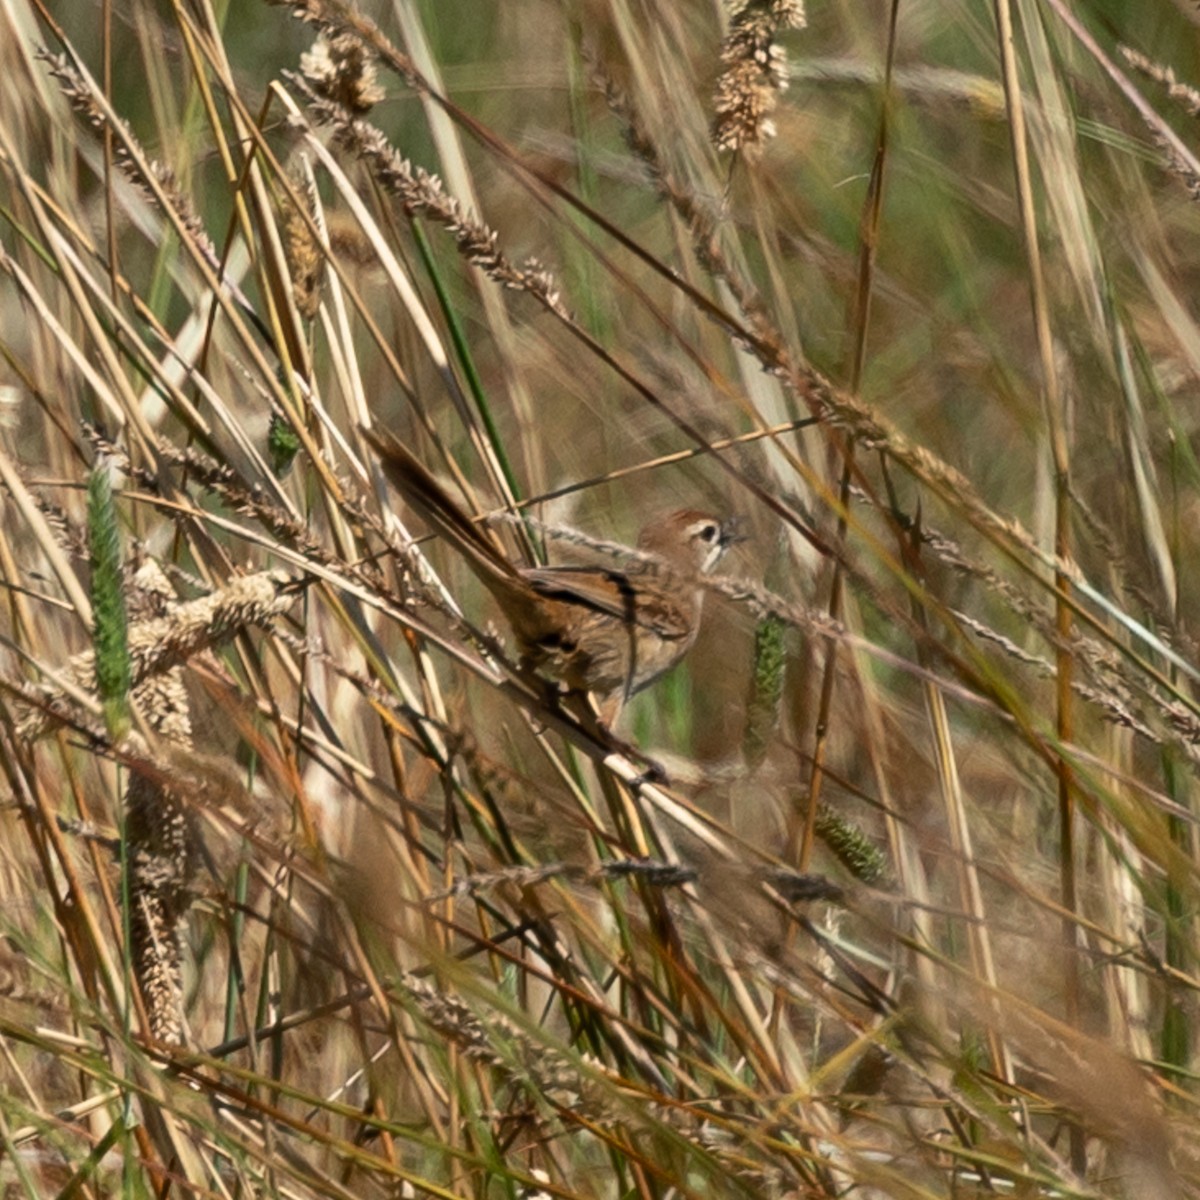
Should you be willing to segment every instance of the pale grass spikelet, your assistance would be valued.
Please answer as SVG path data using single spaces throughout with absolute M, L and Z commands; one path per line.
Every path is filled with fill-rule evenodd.
M 191 904 L 192 884 L 200 859 L 200 846 L 190 799 L 197 794 L 196 781 L 181 781 L 176 771 L 147 755 L 141 735 L 133 734 L 122 743 L 131 772 L 125 796 L 125 835 L 130 905 L 129 920 L 133 971 L 146 1005 L 150 1034 L 159 1041 L 177 1043 L 184 1037 L 181 926 Z M 151 732 L 174 746 L 191 750 L 192 724 L 182 669 L 189 659 L 252 624 L 268 620 L 292 602 L 283 572 L 261 572 L 235 579 L 223 589 L 194 601 L 178 602 L 163 569 L 148 559 L 129 578 L 126 602 L 131 620 L 128 631 L 128 654 L 132 702 Z M 21 735 L 30 741 L 49 731 L 58 719 L 77 721 L 78 715 L 56 688 L 44 687 L 36 694 L 38 707 L 20 726 Z M 66 673 L 70 682 L 92 692 L 96 686 L 95 654 L 91 650 L 74 658 Z
M 198 833 L 187 805 L 167 774 L 131 769 L 125 797 L 125 838 L 127 849 L 130 942 L 134 974 L 146 1005 L 151 1034 L 159 1041 L 175 1043 L 183 1039 L 183 1002 L 181 926 L 191 901 L 191 884 L 199 862 Z M 192 737 L 190 707 L 180 665 L 146 676 L 134 690 L 133 698 L 153 731 L 172 743 L 190 748 Z M 131 639 L 158 623 L 169 613 L 175 595 L 159 565 L 150 559 L 133 574 L 129 606 L 133 614 L 148 618 L 132 626 Z
M 369 48 L 365 52 L 372 62 L 378 61 L 401 77 L 408 86 L 423 94 L 428 92 L 428 85 L 411 60 L 386 38 L 376 24 L 362 13 L 358 6 L 338 0 L 267 0 L 267 3 L 289 9 L 293 17 L 302 23 L 313 25 L 329 39 L 349 38 Z M 344 47 L 340 53 L 353 57 L 353 52 Z M 373 88 L 374 80 L 373 75 L 368 82 Z
M 305 215 L 294 206 L 288 204 L 284 219 L 284 246 L 296 307 L 301 316 L 311 321 L 317 316 L 320 303 L 320 292 L 325 262 L 321 247 L 314 233 L 311 220 L 305 220 Z M 314 208 L 314 197 L 307 194 L 307 187 L 301 184 L 300 194 L 305 196 L 310 219 Z
M 182 189 L 174 170 L 160 160 L 154 159 L 147 164 L 151 173 L 161 188 L 166 200 L 186 230 L 189 237 L 210 262 L 219 261 L 216 249 L 200 217 L 194 209 L 191 199 Z M 129 154 L 118 154 L 118 164 L 135 185 L 139 186 L 149 203 L 157 203 L 152 189 L 141 183 L 137 167 Z
M 784 28 L 802 28 L 805 23 L 804 6 L 797 0 L 736 0 L 731 6 L 729 31 L 722 45 L 720 57 L 723 68 L 714 92 L 713 144 L 719 150 L 752 154 L 760 152 L 765 142 L 775 136 L 776 129 L 771 116 L 778 102 L 778 95 L 787 89 L 787 55 L 776 42 L 777 33 Z
M 1169 97 L 1184 108 L 1191 117 L 1200 117 L 1200 89 L 1179 82 L 1173 69 L 1157 62 L 1130 47 L 1122 45 L 1118 49 L 1122 56 L 1133 69 L 1164 87 Z M 1151 140 L 1164 157 L 1166 169 L 1180 179 L 1193 202 L 1200 201 L 1200 177 L 1154 120 L 1146 119 Z
M 231 468 L 212 459 L 194 446 L 179 447 L 167 439 L 158 439 L 155 444 L 157 453 L 166 461 L 184 469 L 192 480 L 211 494 L 220 497 L 233 511 L 260 519 L 278 540 L 329 566 L 336 566 L 337 562 L 305 528 L 284 510 L 268 502 L 265 490 L 257 483 L 246 485 Z M 159 482 L 154 472 L 131 461 L 125 451 L 94 426 L 83 423 L 84 434 L 97 453 L 109 455 L 131 480 L 152 491 L 158 490 Z
M 528 1087 L 533 1094 L 570 1108 L 607 1114 L 608 1109 L 586 1075 L 566 1055 L 558 1054 L 545 1044 L 534 1040 L 510 1019 L 498 1013 L 492 1013 L 485 1022 L 458 996 L 409 974 L 403 981 L 408 996 L 425 1021 L 466 1056 L 498 1070 L 514 1084 Z
M 1175 149 L 1159 131 L 1152 128 L 1149 132 L 1152 141 L 1163 154 L 1167 169 L 1183 183 L 1192 202 L 1200 202 L 1200 177 L 1183 159 Z
M 1122 45 L 1118 48 L 1121 55 L 1131 67 L 1147 77 L 1164 86 L 1169 96 L 1180 103 L 1191 116 L 1200 118 L 1200 89 L 1188 84 L 1180 83 L 1173 68 L 1156 62 L 1147 56 L 1130 47 Z
M 267 0 L 270 4 L 289 9 L 293 17 L 297 20 L 307 24 L 323 25 L 330 20 L 332 15 L 328 10 L 326 5 L 317 0 Z
M 681 184 L 664 162 L 653 139 L 626 94 L 603 72 L 598 72 L 598 82 L 603 90 L 609 107 L 622 123 L 624 138 L 631 151 L 646 167 L 659 193 L 676 210 L 687 225 L 697 260 L 705 270 L 725 283 L 734 295 L 746 321 L 764 350 L 777 361 L 784 356 L 779 336 L 763 310 L 761 301 L 753 285 L 733 264 L 722 249 L 718 232 L 719 214 L 704 203 L 694 190 Z M 739 338 L 742 348 L 752 349 Z
M 290 576 L 281 571 L 265 571 L 237 578 L 215 593 L 172 606 L 166 614 L 132 624 L 128 636 L 132 688 L 137 689 L 150 678 L 187 663 L 194 655 L 214 646 L 248 626 L 262 623 L 291 605 Z M 95 688 L 94 654 L 89 650 L 73 658 L 66 674 L 71 682 L 92 692 Z M 29 715 L 18 728 L 22 738 L 32 741 L 44 735 L 52 726 L 41 711 Z M 46 688 L 47 699 L 58 696 L 58 689 Z
M 369 166 L 379 184 L 398 198 L 409 216 L 423 216 L 447 229 L 465 259 L 506 289 L 527 292 L 564 319 L 568 319 L 553 275 L 538 260 L 530 259 L 518 266 L 501 251 L 499 235 L 446 192 L 442 180 L 401 155 L 376 126 L 355 117 L 346 107 L 317 93 L 302 76 L 289 76 L 306 94 L 316 121 L 332 126 L 337 144 Z
M 147 173 L 161 190 L 165 199 L 192 240 L 211 263 L 219 259 L 205 228 L 190 199 L 182 189 L 172 168 L 162 161 L 148 158 L 128 122 L 121 121 L 112 127 L 116 136 L 113 149 L 114 164 L 150 207 L 158 207 L 158 200 Z M 90 129 L 100 133 L 110 124 L 109 119 L 84 78 L 64 56 L 45 54 L 43 58 L 52 76 L 58 83 L 64 97 Z M 135 151 L 145 164 L 144 168 L 138 162 Z
M 285 572 L 272 570 L 238 577 L 214 593 L 176 606 L 167 616 L 140 624 L 131 630 L 130 647 L 136 674 L 144 676 L 186 662 L 198 652 L 216 645 L 251 625 L 264 623 L 290 606 L 292 577 Z
M 611 1124 L 631 1119 L 630 1111 L 620 1103 L 617 1090 L 606 1083 L 610 1076 L 602 1061 L 586 1054 L 577 1060 L 530 1034 L 503 1014 L 493 1013 L 483 1020 L 457 995 L 410 974 L 400 981 L 412 1005 L 431 1028 L 466 1057 L 489 1067 L 514 1086 L 527 1091 L 531 1097 L 573 1116 Z M 744 1180 L 769 1181 L 772 1194 L 783 1194 L 784 1174 L 772 1166 L 756 1163 L 744 1144 L 720 1137 L 720 1130 L 702 1118 L 703 1110 L 686 1106 L 647 1104 L 640 1110 L 647 1127 L 669 1128 L 675 1135 L 721 1159 Z M 641 1065 L 653 1074 L 655 1065 L 647 1058 Z
M 301 72 L 316 93 L 356 114 L 367 112 L 385 96 L 377 81 L 377 71 L 374 58 L 369 54 L 361 40 L 348 33 L 327 34 L 322 33 L 314 43 L 312 48 L 301 57 Z

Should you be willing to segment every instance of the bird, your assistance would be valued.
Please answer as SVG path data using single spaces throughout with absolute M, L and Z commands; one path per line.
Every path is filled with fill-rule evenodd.
M 592 693 L 611 716 L 624 701 L 662 676 L 692 648 L 699 630 L 704 594 L 701 577 L 711 572 L 738 537 L 737 522 L 687 507 L 653 517 L 641 530 L 636 546 L 643 556 L 629 565 L 569 564 L 540 567 L 518 566 L 505 557 L 418 458 L 386 430 L 363 426 L 363 434 L 375 450 L 390 484 L 433 530 L 457 550 L 498 603 L 515 635 L 522 668 L 550 679 L 572 693 Z

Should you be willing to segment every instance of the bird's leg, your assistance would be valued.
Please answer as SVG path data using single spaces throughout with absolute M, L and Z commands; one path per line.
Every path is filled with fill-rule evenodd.
M 618 696 L 598 706 L 589 692 L 572 691 L 567 694 L 569 709 L 588 733 L 611 752 L 639 763 L 644 767 L 643 773 L 632 781 L 635 786 L 647 782 L 665 784 L 670 781 L 663 766 L 634 745 L 615 734 L 613 727 L 620 710 L 623 697 Z
M 662 765 L 612 731 L 625 697 L 619 694 L 598 705 L 590 692 L 558 684 L 547 678 L 529 657 L 523 657 L 518 666 L 518 674 L 547 710 L 571 716 L 595 740 L 609 751 L 642 764 L 646 770 L 633 781 L 635 785 L 644 782 L 668 783 L 668 777 Z

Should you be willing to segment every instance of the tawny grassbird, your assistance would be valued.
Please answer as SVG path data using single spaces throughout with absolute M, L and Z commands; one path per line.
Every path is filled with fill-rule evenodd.
M 389 433 L 375 429 L 364 429 L 392 485 L 435 531 L 458 550 L 501 607 L 515 635 L 523 666 L 562 683 L 570 691 L 594 693 L 601 701 L 623 700 L 653 682 L 683 657 L 694 644 L 699 628 L 704 592 L 700 577 L 712 570 L 736 536 L 734 523 L 697 510 L 678 510 L 653 519 L 640 531 L 638 550 L 651 557 L 624 566 L 597 564 L 520 568 L 505 558 L 429 471 Z

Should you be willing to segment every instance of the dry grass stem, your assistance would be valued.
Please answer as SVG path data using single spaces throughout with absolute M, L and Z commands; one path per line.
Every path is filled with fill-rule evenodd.
M 344 1197 L 1198 1197 L 1200 625 L 1200 430 L 1192 397 L 1199 370 L 1200 77 L 1187 5 L 1004 0 L 992 6 L 735 0 L 709 7 L 621 0 L 367 7 L 354 0 L 171 6 L 0 0 L 0 1137 L 5 1194 Z M 484 545 L 492 565 L 597 615 L 622 652 L 643 633 L 647 584 L 704 596 L 698 635 L 668 671 L 601 711 L 567 672 L 573 626 L 532 636 L 463 555 Z M 408 504 L 372 447 L 385 430 L 462 512 L 454 524 Z M 712 513 L 727 553 L 716 572 L 634 548 L 644 526 L 701 530 Z

